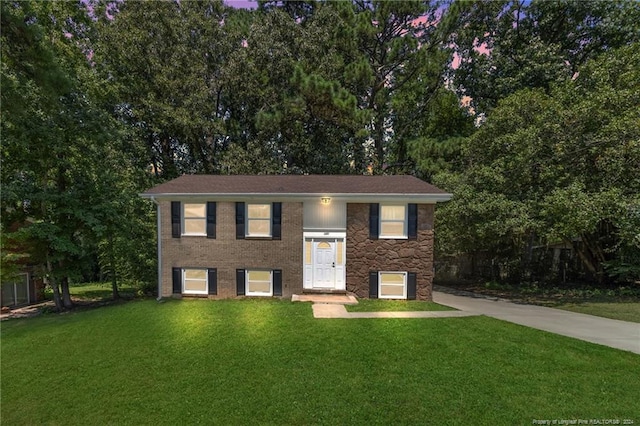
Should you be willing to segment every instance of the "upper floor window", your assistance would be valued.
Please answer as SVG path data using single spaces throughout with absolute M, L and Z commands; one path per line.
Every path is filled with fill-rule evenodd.
M 247 221 L 246 236 L 253 237 L 271 237 L 272 211 L 272 207 L 270 203 L 266 204 L 247 204 Z
M 380 205 L 380 225 L 379 238 L 407 238 L 407 210 L 406 205 Z
M 207 230 L 206 203 L 183 203 L 183 228 L 183 235 L 207 235 Z
M 277 240 L 281 240 L 282 222 L 282 202 L 264 203 L 254 203 L 236 202 L 236 239 L 255 238 L 259 238 Z

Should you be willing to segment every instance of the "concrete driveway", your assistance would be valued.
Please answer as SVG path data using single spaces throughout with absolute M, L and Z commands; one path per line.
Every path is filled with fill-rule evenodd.
M 444 291 L 433 291 L 433 298 L 434 302 L 472 313 L 481 314 L 502 320 L 578 339 L 640 354 L 640 324 L 610 319 L 545 307 L 515 303 L 501 299 L 491 298 L 468 294 L 462 295 L 454 290 L 440 289 Z

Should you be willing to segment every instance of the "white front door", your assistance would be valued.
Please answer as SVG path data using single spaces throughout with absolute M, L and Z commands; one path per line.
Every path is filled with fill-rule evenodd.
M 308 289 L 341 290 L 346 290 L 345 277 L 345 266 L 346 260 L 345 243 L 346 234 L 325 232 L 321 233 L 306 232 L 304 236 L 303 257 L 304 268 L 303 269 L 303 288 Z
M 335 241 L 322 241 L 313 241 L 313 260 L 313 288 L 335 288 L 335 279 L 336 255 L 335 251 L 336 245 Z

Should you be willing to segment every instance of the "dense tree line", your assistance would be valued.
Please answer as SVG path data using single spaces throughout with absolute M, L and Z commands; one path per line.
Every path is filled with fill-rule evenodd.
M 357 0 L 350 2 L 259 1 L 257 10 L 233 9 L 218 1 L 137 2 L 1 2 L 2 68 L 2 203 L 3 269 L 8 268 L 18 252 L 28 255 L 53 289 L 58 307 L 71 306 L 67 283 L 96 275 L 111 278 L 115 296 L 119 280 L 155 281 L 154 209 L 136 195 L 153 184 L 187 173 L 361 173 L 415 174 L 456 194 L 453 201 L 438 211 L 439 253 L 482 252 L 517 265 L 514 280 L 532 275 L 531 247 L 562 241 L 573 245 L 589 274 L 585 278 L 606 282 L 615 279 L 637 279 L 640 272 L 640 181 L 639 38 L 640 6 L 634 1 L 414 1 L 392 2 Z

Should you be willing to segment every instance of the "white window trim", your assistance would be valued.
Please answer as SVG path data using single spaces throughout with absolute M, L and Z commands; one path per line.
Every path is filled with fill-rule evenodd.
M 246 269 L 245 272 L 245 296 L 251 296 L 272 297 L 273 295 L 273 270 L 255 269 Z M 251 271 L 269 272 L 269 277 L 270 289 L 269 293 L 257 292 L 249 292 L 249 272 L 253 272 Z
M 405 271 L 378 271 L 378 299 L 386 299 L 407 300 L 407 291 L 408 285 L 407 281 L 408 273 Z M 389 296 L 383 296 L 381 291 L 382 283 L 381 276 L 384 274 L 402 274 L 404 278 L 403 283 L 403 293 L 402 297 L 397 296 L 393 295 Z M 388 285 L 390 284 L 385 284 Z
M 193 202 L 181 202 L 181 224 L 182 236 L 207 236 L 206 230 L 207 224 L 206 219 L 207 221 L 206 213 L 207 215 L 207 203 Z M 185 210 L 185 204 L 197 204 L 204 205 L 205 215 L 201 217 L 186 217 Z M 186 232 L 186 222 L 185 224 L 186 219 L 201 219 L 204 224 L 204 232 L 200 233 Z
M 379 219 L 378 224 L 379 228 L 379 232 L 378 239 L 408 239 L 408 204 L 380 204 Z M 403 235 L 382 235 L 382 226 L 383 222 L 400 222 L 396 220 L 382 220 L 382 208 L 387 206 L 392 207 L 403 207 L 404 209 L 403 231 Z
M 272 237 L 273 233 L 273 203 L 246 203 L 245 206 L 245 237 L 252 238 L 265 238 Z M 268 204 L 270 207 L 270 214 L 268 219 L 249 219 L 249 205 L 266 205 Z M 249 221 L 268 221 L 269 226 L 269 230 L 267 234 L 249 234 Z
M 208 269 L 204 268 L 182 268 L 182 294 L 196 294 L 200 295 L 204 294 L 208 294 L 209 287 L 209 283 L 208 278 L 209 278 Z M 205 291 L 197 291 L 191 290 L 187 291 L 185 287 L 186 275 L 187 270 L 205 270 Z M 192 282 L 196 280 L 191 279 Z

